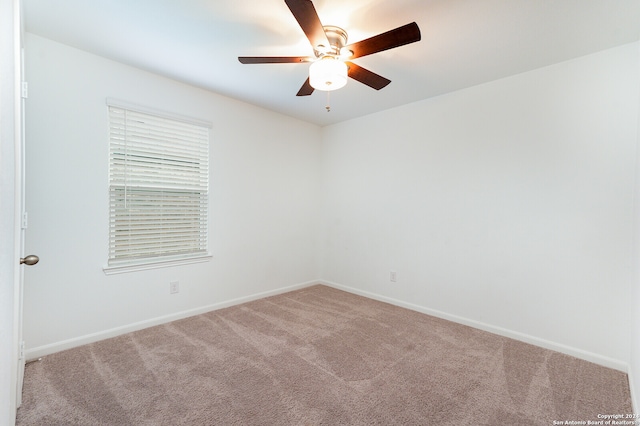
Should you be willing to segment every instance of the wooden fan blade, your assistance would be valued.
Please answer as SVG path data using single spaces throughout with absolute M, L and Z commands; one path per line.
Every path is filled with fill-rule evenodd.
M 307 78 L 305 82 L 302 86 L 298 92 L 296 96 L 307 96 L 311 95 L 314 91 L 314 88 L 310 85 L 309 78 Z
M 421 34 L 417 24 L 414 22 L 369 38 L 344 47 L 354 52 L 350 59 L 361 57 L 408 44 L 421 40 Z
M 278 63 L 293 63 L 312 62 L 317 58 L 311 57 L 238 57 L 239 61 L 244 64 L 255 64 Z
M 296 19 L 314 49 L 320 45 L 327 47 L 331 47 L 329 41 L 326 35 L 322 24 L 318 16 L 315 8 L 313 4 L 310 0 L 285 0 L 285 2 Z
M 348 76 L 364 84 L 377 90 L 379 90 L 387 86 L 390 82 L 392 81 L 388 79 L 370 71 L 351 62 L 345 62 L 348 67 Z

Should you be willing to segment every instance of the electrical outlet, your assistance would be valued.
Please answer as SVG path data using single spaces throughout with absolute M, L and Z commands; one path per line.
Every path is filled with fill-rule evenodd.
M 393 282 L 397 282 L 397 272 L 393 270 L 391 270 L 390 273 L 390 281 Z
M 170 294 L 175 294 L 179 292 L 179 282 L 177 281 L 173 282 L 170 282 Z

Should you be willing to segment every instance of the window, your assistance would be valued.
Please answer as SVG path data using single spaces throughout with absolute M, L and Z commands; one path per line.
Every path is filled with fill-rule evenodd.
M 109 115 L 109 251 L 108 266 L 105 270 L 136 265 L 146 265 L 200 258 L 208 256 L 209 125 L 198 121 L 135 109 L 108 99 Z

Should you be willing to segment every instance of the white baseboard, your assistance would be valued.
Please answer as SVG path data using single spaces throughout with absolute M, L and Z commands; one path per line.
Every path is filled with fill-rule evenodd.
M 251 295 L 197 308 L 179 312 L 131 324 L 37 347 L 27 350 L 25 354 L 28 361 L 36 359 L 60 351 L 154 326 L 255 300 L 307 287 L 316 284 L 321 284 L 359 295 L 416 311 L 506 337 L 552 350 L 630 374 L 629 365 L 624 362 L 572 347 L 525 334 L 439 311 L 369 292 L 360 290 L 325 280 L 314 280 L 311 281 Z M 635 394 L 634 389 L 631 389 L 632 399 Z M 630 379 L 630 388 L 633 382 Z M 634 406 L 634 412 L 638 408 Z
M 74 338 L 29 349 L 25 352 L 25 356 L 28 362 L 50 354 L 113 337 L 154 326 L 220 309 L 287 292 L 311 286 L 321 282 L 318 280 L 310 281 L 238 298 L 214 304 L 188 310 L 146 320 Z
M 412 310 L 492 333 L 517 340 L 547 349 L 562 353 L 581 359 L 600 365 L 627 373 L 629 372 L 629 365 L 624 362 L 569 346 L 557 343 L 522 333 L 454 315 L 395 299 L 328 281 L 320 280 L 319 283 L 345 291 Z

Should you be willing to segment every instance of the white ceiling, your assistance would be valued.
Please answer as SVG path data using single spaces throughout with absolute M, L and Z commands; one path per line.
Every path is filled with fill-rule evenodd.
M 420 26 L 422 41 L 354 60 L 358 64 L 393 81 L 379 92 L 351 79 L 344 89 L 330 93 L 331 112 L 326 112 L 327 93 L 318 91 L 307 97 L 294 96 L 308 75 L 308 64 L 277 64 L 241 65 L 237 56 L 304 56 L 313 54 L 308 41 L 283 0 L 23 0 L 27 31 L 83 50 L 320 125 L 327 125 L 567 60 L 640 39 L 640 0 L 317 0 L 313 2 L 323 24 L 340 26 L 346 30 L 352 43 L 414 21 Z

